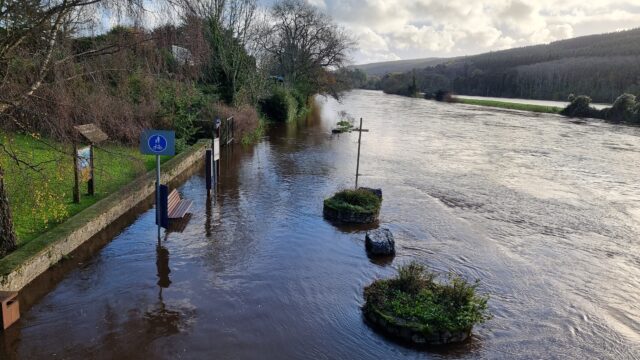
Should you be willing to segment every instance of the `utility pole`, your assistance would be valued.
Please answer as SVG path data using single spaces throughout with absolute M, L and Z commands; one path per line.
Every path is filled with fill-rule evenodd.
M 357 159 L 356 172 L 355 185 L 355 189 L 358 189 L 358 185 L 359 169 L 360 156 L 362 132 L 367 132 L 370 130 L 361 128 L 363 124 L 363 120 L 364 119 L 360 118 L 360 124 L 358 129 L 354 129 L 354 131 L 359 131 L 358 144 Z

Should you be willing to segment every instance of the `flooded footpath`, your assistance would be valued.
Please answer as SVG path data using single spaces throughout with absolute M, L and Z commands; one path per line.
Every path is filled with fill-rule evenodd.
M 273 126 L 266 139 L 250 149 L 237 146 L 222 151 L 220 184 L 216 195 L 208 199 L 201 170 L 178 187 L 182 197 L 193 201 L 192 214 L 185 228 L 165 233 L 158 247 L 153 209 L 143 206 L 119 233 L 104 235 L 96 255 L 70 258 L 61 263 L 60 275 L 40 280 L 47 293 L 29 287 L 22 295 L 28 308 L 18 323 L 0 335 L 0 359 L 314 359 L 569 358 L 634 359 L 640 355 L 640 166 L 640 129 L 597 122 L 575 123 L 563 117 L 406 98 L 369 91 L 349 92 L 341 103 L 319 97 L 320 115 L 295 124 Z M 495 318 L 476 328 L 474 337 L 465 344 L 423 351 L 387 340 L 365 324 L 361 316 L 362 288 L 375 279 L 394 275 L 396 266 L 415 259 L 439 271 L 457 271 L 470 279 L 481 278 L 480 290 L 491 295 L 489 306 Z M 370 131 L 362 135 L 361 186 L 381 187 L 385 194 L 379 223 L 394 231 L 397 255 L 392 262 L 378 263 L 366 258 L 363 227 L 336 227 L 322 219 L 322 201 L 338 189 L 353 187 L 358 133 L 331 135 L 341 109 L 363 121 Z

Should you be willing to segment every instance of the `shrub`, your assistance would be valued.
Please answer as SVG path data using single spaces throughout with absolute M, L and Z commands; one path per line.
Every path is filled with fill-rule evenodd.
M 212 113 L 211 118 L 219 117 L 221 119 L 226 119 L 233 116 L 234 130 L 234 139 L 245 144 L 256 142 L 264 134 L 265 128 L 264 121 L 261 121 L 257 111 L 252 106 L 246 105 L 238 107 L 232 107 L 221 103 L 217 103 L 212 107 L 214 108 L 207 110 Z M 211 133 L 211 129 L 206 129 L 205 136 Z
M 159 112 L 160 117 L 163 118 L 167 127 L 175 129 L 177 139 L 182 140 L 182 144 L 177 143 L 178 151 L 182 145 L 189 145 L 195 142 L 199 128 L 196 124 L 200 117 L 201 111 L 203 107 L 204 99 L 203 94 L 195 87 L 172 82 L 166 82 L 158 89 L 161 108 Z
M 633 109 L 632 117 L 631 118 L 631 122 L 635 124 L 640 124 L 640 102 L 637 102 Z
M 560 113 L 560 114 L 571 117 L 594 117 L 594 115 L 597 115 L 598 111 L 590 106 L 591 102 L 591 98 L 584 95 L 578 96 L 570 96 L 571 102 Z
M 287 122 L 295 120 L 298 112 L 298 103 L 293 95 L 288 89 L 281 87 L 275 87 L 272 91 L 272 95 L 260 101 L 260 108 L 263 114 L 269 119 L 274 121 Z
M 606 113 L 606 119 L 615 122 L 624 122 L 631 121 L 633 117 L 634 108 L 636 104 L 636 96 L 629 94 L 621 94 L 615 101 L 612 106 Z
M 418 329 L 425 335 L 441 332 L 469 332 L 474 325 L 481 323 L 490 318 L 487 307 L 488 297 L 477 294 L 478 281 L 470 283 L 458 275 L 450 274 L 447 282 L 441 283 L 436 281 L 437 275 L 416 262 L 400 267 L 397 277 L 386 280 L 378 280 L 365 288 L 364 295 L 366 302 L 363 310 L 367 313 L 381 314 L 390 322 Z

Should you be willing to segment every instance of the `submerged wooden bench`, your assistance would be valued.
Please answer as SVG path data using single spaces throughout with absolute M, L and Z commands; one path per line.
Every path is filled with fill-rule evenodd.
M 168 203 L 167 207 L 168 211 L 168 218 L 173 219 L 180 218 L 184 217 L 189 210 L 192 204 L 192 200 L 185 200 L 181 198 L 178 192 L 174 188 L 171 192 L 168 197 Z

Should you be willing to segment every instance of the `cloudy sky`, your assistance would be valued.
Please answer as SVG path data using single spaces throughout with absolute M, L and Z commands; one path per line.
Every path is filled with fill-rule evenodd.
M 474 54 L 494 50 L 548 42 L 578 36 L 640 27 L 640 0 L 398 0 L 306 0 L 325 11 L 357 38 L 360 47 L 352 56 L 354 63 L 359 63 L 428 57 L 444 57 Z

